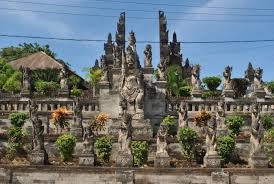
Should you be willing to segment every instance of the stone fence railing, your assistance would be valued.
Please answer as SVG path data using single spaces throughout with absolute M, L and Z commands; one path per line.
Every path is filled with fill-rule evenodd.
M 255 102 L 259 104 L 260 104 L 262 113 L 270 114 L 274 113 L 274 99 L 266 99 L 259 101 L 255 99 L 251 98 L 241 98 L 243 99 L 224 100 L 225 104 L 225 112 L 229 114 L 230 113 L 242 113 L 246 114 L 251 113 L 251 108 L 253 103 Z M 188 107 L 188 112 L 193 113 L 203 110 L 203 109 L 209 112 L 215 112 L 217 108 L 218 104 L 218 103 L 221 99 L 220 98 L 204 99 L 198 99 L 200 100 L 188 98 L 184 98 L 178 100 L 168 101 L 167 108 L 167 112 L 173 114 L 171 113 L 176 113 L 176 109 L 177 109 L 181 101 L 183 101 L 187 103 Z
M 66 99 L 66 100 L 55 98 L 57 99 L 40 100 L 42 99 L 35 99 L 38 106 L 38 111 L 43 112 L 51 112 L 60 107 L 61 107 L 65 106 L 68 110 L 69 111 L 73 111 L 73 100 L 71 99 Z M 21 100 L 15 99 L 7 99 L 9 100 L 4 99 L 0 99 L 0 112 L 2 113 L 15 111 L 24 112 L 28 112 L 29 110 L 29 103 L 27 99 L 19 99 Z M 98 98 L 92 98 L 88 99 L 80 99 L 80 102 L 83 108 L 83 113 L 86 112 L 94 112 L 99 111 L 99 107 Z

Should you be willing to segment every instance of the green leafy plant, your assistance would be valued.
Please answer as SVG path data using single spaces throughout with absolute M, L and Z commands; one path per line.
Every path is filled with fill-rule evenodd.
M 219 97 L 221 94 L 219 92 L 215 91 L 204 91 L 202 94 L 202 98 L 215 97 Z
M 178 134 L 178 140 L 181 146 L 182 146 L 183 154 L 187 159 L 190 163 L 192 159 L 193 158 L 195 149 L 195 145 L 197 144 L 198 138 L 198 134 L 193 129 L 189 128 L 180 128 Z
M 15 93 L 20 92 L 21 88 L 21 79 L 22 73 L 18 71 L 16 71 L 8 78 L 3 86 L 3 88 L 5 91 Z
M 191 88 L 188 84 L 182 77 L 183 76 L 181 67 L 178 65 L 172 65 L 167 68 L 167 92 L 169 96 L 174 96 L 178 97 L 182 96 L 186 96 L 186 97 L 191 95 L 190 90 L 191 92 Z
M 224 158 L 225 163 L 228 163 L 233 154 L 235 149 L 236 143 L 233 137 L 232 137 L 228 135 L 227 136 L 223 136 L 217 139 L 217 149 L 218 153 L 222 158 L 223 160 Z
M 55 69 L 49 68 L 51 69 L 40 69 L 32 70 L 31 77 L 32 75 L 32 80 L 35 81 L 42 80 L 40 81 L 50 82 L 54 82 L 59 83 L 59 73 L 60 73 L 59 69 Z
M 271 81 L 267 83 L 267 87 L 269 91 L 273 94 L 274 92 L 274 81 Z
M 62 161 L 67 161 L 71 159 L 72 158 L 72 154 L 74 150 L 74 148 L 76 144 L 76 139 L 73 135 L 69 134 L 64 134 L 60 136 L 59 136 L 56 141 L 55 144 L 60 155 Z
M 41 80 L 39 80 L 34 83 L 34 87 L 37 93 L 41 95 L 49 95 L 53 92 L 54 92 L 58 89 L 60 88 L 60 84 L 56 82 L 51 81 L 49 82 Z
M 169 115 L 165 117 L 164 118 L 162 122 L 162 124 L 167 126 L 168 128 L 168 133 L 171 135 L 176 135 L 177 132 L 175 123 L 174 118 L 174 117 Z
M 73 87 L 70 92 L 71 96 L 78 97 L 80 97 L 84 95 L 84 93 L 82 89 L 80 89 Z
M 273 165 L 274 161 L 274 128 L 267 130 L 264 135 L 264 144 L 265 142 L 264 148 L 268 157 L 268 158 L 271 164 L 272 163 Z
M 233 90 L 235 94 L 235 98 L 238 98 L 244 96 L 246 93 L 247 88 L 249 84 L 250 83 L 246 80 L 248 79 L 240 78 L 233 78 L 231 81 L 231 85 Z
M 105 162 L 109 162 L 109 160 L 111 153 L 113 142 L 112 137 L 110 136 L 105 136 L 101 137 L 97 139 L 96 140 L 95 144 L 97 157 L 101 159 Z
M 78 76 L 74 75 L 70 75 L 72 76 L 69 76 L 69 81 L 71 85 L 75 88 L 78 88 L 81 80 Z
M 269 115 L 266 115 L 262 117 L 262 121 L 264 129 L 267 130 L 271 129 L 273 126 L 273 117 Z
M 9 120 L 10 120 L 12 125 L 15 127 L 22 127 L 24 125 L 26 118 L 27 120 L 27 115 L 25 113 L 17 112 L 15 113 L 11 113 L 9 116 Z
M 86 77 L 86 78 L 89 82 L 93 88 L 93 96 L 95 96 L 95 93 L 98 88 L 99 82 L 101 81 L 103 74 L 102 70 L 97 68 L 85 68 L 82 70 L 87 72 Z
M 229 130 L 231 135 L 235 136 L 239 135 L 241 126 L 244 124 L 244 119 L 240 116 L 232 116 L 228 117 L 225 121 L 225 125 L 226 124 Z
M 131 147 L 133 158 L 134 164 L 139 166 L 143 165 L 146 160 L 147 160 L 148 154 L 148 143 L 145 141 L 132 141 L 131 143 Z
M 210 91 L 216 91 L 217 87 L 218 88 L 222 81 L 220 77 L 216 76 L 212 76 L 210 77 L 206 77 L 202 79 L 203 83 L 205 83 L 207 87 Z

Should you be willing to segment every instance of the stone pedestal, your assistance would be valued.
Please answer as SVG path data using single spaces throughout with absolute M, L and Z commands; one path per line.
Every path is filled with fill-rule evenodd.
M 248 158 L 248 163 L 251 168 L 267 168 L 269 163 L 267 156 L 265 154 L 261 154 L 259 155 L 254 155 L 250 156 L 249 160 Z
M 166 153 L 156 153 L 156 156 L 154 162 L 154 166 L 159 168 L 163 168 L 170 167 L 170 158 L 168 154 Z
M 70 131 L 71 134 L 76 137 L 82 137 L 83 135 L 83 129 L 82 128 L 75 125 L 72 125 Z
M 211 184 L 230 184 L 230 182 L 229 173 L 227 172 L 212 172 L 211 175 Z
M 153 130 L 149 119 L 143 120 L 145 119 L 133 119 L 132 122 L 132 128 L 133 126 L 132 131 L 133 131 L 132 133 L 132 137 L 135 139 L 140 139 L 142 140 L 147 139 L 151 139 L 153 136 Z
M 133 165 L 133 158 L 132 154 L 124 152 L 119 151 L 116 159 L 116 166 L 119 167 L 132 167 Z
M 226 89 L 222 91 L 222 95 L 223 97 L 234 98 L 235 94 L 235 92 L 231 89 Z
M 110 90 L 110 83 L 107 81 L 103 81 L 99 82 L 99 94 L 102 95 L 109 94 Z
M 193 97 L 197 98 L 201 98 L 202 96 L 202 90 L 192 90 L 191 94 L 192 94 Z
M 62 97 L 69 97 L 69 89 L 61 89 L 59 92 L 59 96 Z
M 94 159 L 95 161 L 94 156 L 94 154 L 82 154 L 80 155 L 79 156 L 79 165 L 84 166 L 94 166 Z
M 42 165 L 46 164 L 48 160 L 46 159 L 48 159 L 47 154 L 45 151 L 34 151 L 30 154 L 29 158 L 32 165 Z
M 258 98 L 265 98 L 266 94 L 267 93 L 263 90 L 265 89 L 255 89 L 254 93 L 254 97 L 255 96 Z
M 154 68 L 152 67 L 145 67 L 144 69 L 143 67 L 144 80 L 147 81 L 152 81 L 153 80 L 153 76 Z
M 31 91 L 29 90 L 22 90 L 21 93 L 20 93 L 22 97 L 30 97 L 31 95 Z
M 204 166 L 208 168 L 220 168 L 221 166 L 221 160 L 222 160 L 220 156 L 216 154 L 211 154 L 213 155 L 205 155 L 204 160 Z

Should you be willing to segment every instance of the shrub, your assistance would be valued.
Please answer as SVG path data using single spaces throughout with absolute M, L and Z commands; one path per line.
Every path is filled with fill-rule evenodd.
M 51 82 L 40 80 L 39 80 L 34 83 L 34 87 L 36 91 L 39 95 L 43 95 L 47 94 L 46 95 L 50 94 L 60 88 L 60 84 L 56 82 L 50 81 Z
M 221 94 L 216 91 L 204 91 L 202 94 L 202 98 L 215 97 L 219 97 L 220 95 Z
M 13 159 L 15 154 L 22 151 L 23 149 L 23 140 L 26 134 L 24 132 L 21 127 L 17 127 L 13 126 L 9 128 L 7 132 L 8 134 L 8 157 L 11 159 Z
M 205 83 L 207 87 L 210 91 L 216 91 L 217 87 L 218 88 L 222 81 L 220 77 L 214 76 L 210 77 L 206 77 L 202 79 L 203 83 Z
M 267 83 L 267 87 L 269 91 L 273 94 L 274 92 L 274 81 L 271 81 Z
M 264 129 L 267 130 L 271 129 L 273 126 L 273 117 L 268 115 L 266 115 L 262 117 L 262 121 Z
M 192 157 L 193 157 L 195 145 L 197 144 L 198 139 L 198 135 L 193 129 L 189 128 L 180 128 L 179 131 L 178 136 L 178 140 L 180 143 L 182 147 L 184 156 L 190 161 L 191 161 Z
M 4 90 L 10 92 L 15 93 L 20 92 L 21 88 L 21 79 L 22 73 L 18 71 L 15 71 L 7 80 L 3 87 Z
M 239 78 L 235 78 L 231 80 L 231 82 L 232 88 L 235 94 L 235 97 L 238 98 L 244 96 L 246 93 L 247 88 L 249 84 L 250 83 L 246 80 L 248 79 Z
M 131 144 L 131 148 L 133 156 L 134 164 L 139 166 L 143 165 L 146 160 L 147 160 L 148 154 L 148 143 L 145 141 L 132 141 Z
M 265 146 L 265 150 L 267 155 L 270 162 L 273 163 L 274 161 L 274 129 L 272 128 L 265 132 L 264 137 L 264 142 L 266 143 Z
M 54 122 L 53 122 L 56 127 L 60 126 L 61 129 L 65 129 L 64 128 L 69 126 L 69 123 L 66 118 L 68 118 L 69 114 L 68 109 L 67 111 L 66 107 L 61 107 L 57 109 L 52 112 L 52 117 Z
M 195 121 L 197 126 L 201 127 L 206 126 L 207 126 L 207 121 L 211 119 L 211 114 L 207 112 L 204 110 L 203 110 L 199 112 L 194 118 Z
M 217 150 L 220 156 L 224 159 L 225 163 L 228 163 L 234 152 L 236 144 L 234 139 L 230 136 L 228 135 L 226 136 L 225 136 L 218 138 L 217 143 Z
M 9 120 L 10 120 L 12 125 L 15 127 L 22 127 L 24 125 L 26 118 L 27 120 L 27 115 L 24 113 L 16 112 L 18 113 L 11 113 L 9 116 Z
M 92 132 L 93 132 L 98 135 L 99 131 L 105 130 L 106 122 L 108 121 L 109 117 L 107 114 L 102 112 L 103 113 L 100 113 L 97 117 L 96 115 L 95 119 L 91 119 L 90 124 L 90 125 Z
M 235 136 L 239 135 L 241 126 L 244 124 L 244 119 L 240 116 L 232 116 L 228 117 L 225 121 L 225 125 L 226 124 L 229 130 L 231 135 Z
M 191 87 L 189 86 L 181 86 L 183 87 L 179 87 L 179 92 L 181 97 L 190 97 L 191 95 Z
M 97 156 L 105 162 L 109 162 L 109 160 L 111 153 L 113 141 L 111 136 L 104 136 L 99 138 L 98 138 L 95 143 L 96 151 Z
M 67 161 L 72 158 L 72 154 L 74 150 L 74 148 L 76 144 L 76 139 L 73 135 L 69 134 L 64 134 L 60 136 L 59 136 L 56 141 L 55 144 L 57 147 L 57 149 L 61 157 L 62 162 L 63 161 Z
M 78 97 L 80 97 L 84 95 L 84 94 L 82 89 L 80 89 L 73 87 L 70 92 L 71 96 Z
M 74 75 L 70 75 L 72 76 L 69 76 L 69 81 L 73 87 L 74 88 L 78 88 L 81 80 L 78 76 Z
M 167 116 L 163 119 L 162 124 L 167 126 L 168 128 L 168 133 L 171 135 L 176 135 L 176 128 L 174 118 L 174 117 L 169 115 Z

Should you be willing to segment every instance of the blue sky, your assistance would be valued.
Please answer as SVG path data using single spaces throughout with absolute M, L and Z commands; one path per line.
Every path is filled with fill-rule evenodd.
M 146 20 L 126 19 L 126 29 L 127 35 L 132 29 L 135 33 L 137 40 L 146 40 L 159 41 L 158 28 L 158 10 L 166 11 L 168 23 L 168 28 L 170 31 L 170 39 L 172 39 L 172 33 L 176 30 L 178 40 L 183 41 L 238 40 L 274 39 L 273 31 L 274 29 L 274 17 L 232 16 L 224 15 L 220 16 L 214 15 L 199 15 L 180 13 L 167 13 L 173 11 L 198 13 L 197 12 L 209 13 L 252 14 L 266 14 L 274 15 L 274 11 L 245 10 L 241 9 L 234 10 L 205 8 L 214 6 L 231 7 L 237 7 L 274 8 L 274 0 L 186 0 L 182 1 L 170 0 L 159 0 L 141 1 L 144 2 L 177 4 L 196 5 L 200 7 L 191 8 L 176 6 L 160 6 L 129 4 L 125 3 L 104 2 L 89 0 L 45 0 L 44 3 L 67 4 L 83 6 L 110 7 L 109 8 L 152 10 L 156 12 L 152 13 L 136 12 L 127 11 L 126 17 L 152 17 L 156 20 Z M 12 8 L 48 11 L 110 15 L 117 16 L 114 18 L 92 17 L 60 15 L 38 13 L 0 10 L 0 18 L 1 27 L 0 34 L 13 34 L 39 36 L 59 37 L 70 38 L 106 39 L 109 32 L 115 35 L 116 25 L 120 12 L 121 11 L 87 9 L 34 5 L 0 1 L 0 8 Z M 261 66 L 264 70 L 264 80 L 268 81 L 274 79 L 273 71 L 274 67 L 274 42 L 267 43 L 218 44 L 185 44 L 181 45 L 184 58 L 188 57 L 192 63 L 202 65 L 201 76 L 203 77 L 209 75 L 221 75 L 225 66 L 229 65 L 233 66 L 233 77 L 242 77 L 249 61 L 256 67 Z M 81 75 L 83 75 L 82 68 L 93 65 L 96 58 L 103 54 L 103 42 L 73 42 L 42 40 L 29 39 L 7 38 L 0 37 L 0 47 L 4 47 L 18 44 L 24 42 L 37 42 L 41 44 L 49 44 L 53 50 L 57 53 L 58 57 L 71 64 L 71 68 Z M 223 20 L 236 20 L 241 22 L 209 22 L 174 20 L 168 20 L 173 18 L 202 20 L 206 19 Z M 159 61 L 159 44 L 153 44 L 153 64 L 155 68 Z M 146 44 L 137 43 L 138 54 L 143 64 L 143 51 Z M 38 0 L 28 0 L 34 2 L 42 2 Z M 129 0 L 131 1 L 140 2 L 136 0 Z

